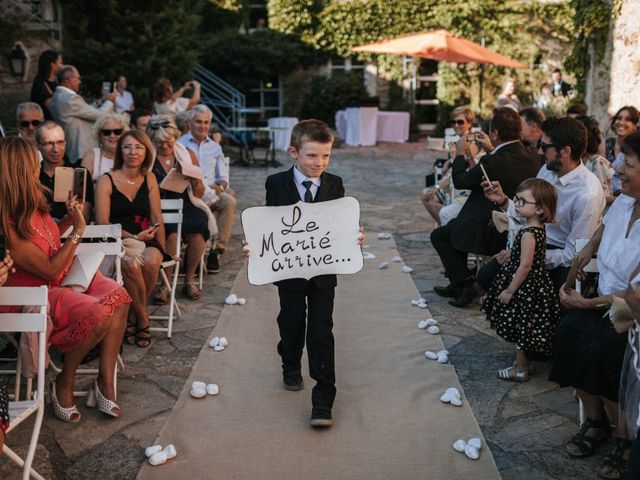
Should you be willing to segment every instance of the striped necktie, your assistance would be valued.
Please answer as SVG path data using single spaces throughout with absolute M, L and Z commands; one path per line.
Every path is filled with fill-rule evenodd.
M 306 191 L 304 197 L 304 201 L 305 203 L 309 203 L 313 202 L 313 196 L 310 189 L 311 189 L 312 181 L 308 180 L 302 182 L 302 184 L 306 189 Z

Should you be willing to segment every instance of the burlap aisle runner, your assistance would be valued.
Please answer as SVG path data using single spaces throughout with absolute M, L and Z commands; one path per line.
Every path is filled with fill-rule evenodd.
M 175 443 L 179 456 L 160 467 L 143 466 L 139 479 L 205 479 L 288 480 L 343 479 L 390 480 L 479 478 L 484 480 L 500 478 L 492 456 L 484 441 L 480 460 L 472 461 L 450 447 L 457 438 L 482 435 L 463 394 L 463 407 L 456 407 L 440 402 L 439 397 L 450 386 L 462 390 L 452 365 L 441 365 L 424 357 L 424 350 L 443 349 L 441 338 L 417 329 L 417 322 L 429 315 L 408 302 L 419 296 L 410 275 L 402 272 L 402 263 L 391 263 L 385 271 L 377 266 L 398 254 L 392 240 L 378 240 L 370 233 L 368 250 L 378 258 L 365 261 L 363 272 L 339 278 L 334 315 L 336 346 L 337 397 L 334 409 L 334 427 L 320 432 L 309 427 L 311 381 L 306 365 L 302 368 L 306 387 L 300 392 L 285 391 L 282 386 L 279 359 L 275 351 L 277 340 L 277 292 L 273 286 L 253 287 L 246 282 L 246 271 L 240 271 L 232 292 L 247 298 L 246 306 L 226 306 L 212 335 L 228 337 L 229 345 L 223 352 L 215 352 L 206 345 L 201 352 L 192 373 L 159 436 L 157 444 Z M 188 396 L 192 380 L 220 384 L 220 395 L 197 400 Z

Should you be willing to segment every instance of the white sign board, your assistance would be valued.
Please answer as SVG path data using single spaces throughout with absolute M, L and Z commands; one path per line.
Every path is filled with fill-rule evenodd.
M 249 282 L 254 285 L 261 285 L 286 279 L 297 278 L 309 279 L 318 275 L 333 274 L 351 274 L 360 271 L 363 266 L 363 258 L 358 240 L 360 236 L 359 227 L 360 206 L 357 200 L 351 196 L 335 200 L 315 203 L 300 202 L 289 206 L 248 208 L 242 212 L 242 224 L 250 252 L 248 264 L 248 274 Z

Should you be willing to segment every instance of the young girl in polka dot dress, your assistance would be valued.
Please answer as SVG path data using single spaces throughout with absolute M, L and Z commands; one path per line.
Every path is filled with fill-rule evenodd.
M 512 366 L 501 369 L 497 372 L 499 378 L 509 381 L 526 382 L 529 376 L 528 358 L 532 352 L 550 357 L 554 332 L 559 316 L 559 303 L 553 285 L 545 265 L 546 238 L 544 223 L 554 223 L 557 199 L 557 192 L 552 185 L 541 179 L 528 179 L 520 184 L 514 198 L 516 214 L 526 220 L 526 225 L 519 231 L 514 240 L 510 257 L 502 267 L 491 287 L 482 308 L 487 313 L 487 317 L 496 327 L 497 333 L 505 339 L 516 344 L 516 359 Z

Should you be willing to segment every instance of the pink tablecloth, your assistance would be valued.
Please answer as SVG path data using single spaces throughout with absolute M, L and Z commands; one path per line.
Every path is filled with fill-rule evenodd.
M 409 139 L 410 117 L 410 113 L 405 112 L 379 111 L 377 119 L 377 141 L 403 143 Z

